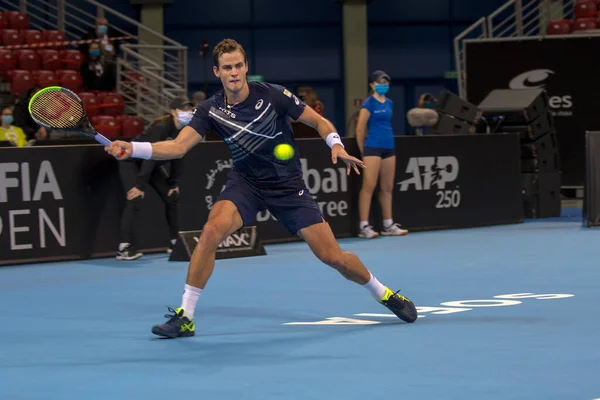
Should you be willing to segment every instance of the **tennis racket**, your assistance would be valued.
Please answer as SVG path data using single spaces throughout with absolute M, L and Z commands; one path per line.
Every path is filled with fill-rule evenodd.
M 52 86 L 39 90 L 31 99 L 28 106 L 29 112 L 33 119 L 38 125 L 55 130 L 64 131 L 73 131 L 78 132 L 95 140 L 105 146 L 110 146 L 111 141 L 95 130 L 88 120 L 83 103 L 79 97 L 73 92 L 65 88 L 57 86 Z

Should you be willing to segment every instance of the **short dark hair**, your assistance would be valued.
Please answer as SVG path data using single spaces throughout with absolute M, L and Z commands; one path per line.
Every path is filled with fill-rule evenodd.
M 244 57 L 244 62 L 247 63 L 247 58 L 246 53 L 242 45 L 233 39 L 224 39 L 218 43 L 215 47 L 213 51 L 214 66 L 219 67 L 219 58 L 224 54 L 228 53 L 232 53 L 236 51 L 240 51 Z

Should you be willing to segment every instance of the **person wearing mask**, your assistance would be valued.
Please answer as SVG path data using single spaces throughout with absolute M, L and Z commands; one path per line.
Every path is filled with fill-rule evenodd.
M 82 77 L 83 87 L 88 90 L 113 91 L 116 86 L 116 64 L 113 62 L 106 59 L 101 49 L 100 43 L 93 43 L 89 45 L 88 52 L 85 62 L 81 63 L 80 72 Z
M 170 238 L 168 252 L 171 252 L 176 241 L 179 230 L 179 179 L 181 175 L 183 160 L 179 159 L 164 162 L 149 160 L 130 159 L 119 164 L 119 170 L 121 181 L 126 192 L 126 202 L 121 219 L 120 232 L 120 242 L 116 259 L 121 260 L 134 260 L 143 256 L 136 246 L 133 233 L 136 227 L 137 216 L 148 186 L 152 187 L 164 203 Z M 192 117 L 192 104 L 185 96 L 172 100 L 170 107 L 170 113 L 153 121 L 144 133 L 133 139 L 134 142 L 148 142 L 152 143 L 175 139 L 183 127 L 189 124 Z
M 392 195 L 393 191 L 396 165 L 396 159 L 394 145 L 394 134 L 392 128 L 393 101 L 386 97 L 391 80 L 388 74 L 380 70 L 372 73 L 369 83 L 372 93 L 363 103 L 359 112 L 356 130 L 356 139 L 366 167 L 362 175 L 363 179 L 359 196 L 360 238 L 375 238 L 379 235 L 369 223 L 369 218 L 372 196 L 378 181 L 380 185 L 379 200 L 381 207 L 383 219 L 383 230 L 381 234 L 385 236 L 402 236 L 408 233 L 406 229 L 401 229 L 400 225 L 394 222 L 392 216 Z
M 109 26 L 106 18 L 101 17 L 96 20 L 96 24 L 94 30 L 90 31 L 80 39 L 85 40 L 97 40 L 105 59 L 110 62 L 115 62 L 119 49 L 119 43 L 108 39 L 115 36 Z M 88 54 L 90 45 L 84 43 L 79 46 L 79 50 L 84 54 Z
M 13 146 L 22 147 L 27 146 L 27 138 L 24 132 L 20 127 L 12 125 L 14 120 L 13 117 L 12 107 L 6 107 L 2 109 L 2 123 L 0 129 L 0 141 L 6 141 L 10 142 Z
M 435 109 L 436 107 L 437 99 L 432 95 L 428 93 L 423 93 L 419 98 L 417 106 L 419 108 Z

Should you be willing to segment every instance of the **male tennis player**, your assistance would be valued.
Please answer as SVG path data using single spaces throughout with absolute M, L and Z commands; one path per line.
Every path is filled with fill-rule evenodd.
M 283 162 L 274 157 L 274 147 L 282 142 L 295 146 L 289 117 L 316 129 L 332 150 L 332 160 L 334 164 L 341 159 L 346 165 L 348 175 L 353 168 L 358 174 L 364 163 L 347 153 L 333 125 L 283 87 L 267 83 L 247 82 L 248 63 L 243 47 L 234 40 L 226 39 L 215 46 L 213 54 L 215 75 L 222 80 L 223 89 L 197 107 L 189 125 L 183 128 L 175 140 L 151 143 L 115 141 L 105 150 L 118 159 L 130 157 L 145 159 L 164 160 L 182 157 L 212 129 L 228 144 L 232 154 L 233 166 L 224 189 L 211 211 L 190 262 L 181 307 L 171 311 L 167 322 L 152 328 L 153 334 L 171 338 L 195 335 L 194 315 L 197 302 L 213 272 L 217 247 L 229 235 L 243 227 L 254 223 L 258 212 L 267 209 L 293 234 L 297 234 L 306 241 L 313 252 L 321 261 L 335 269 L 347 279 L 365 287 L 373 297 L 405 322 L 414 322 L 417 318 L 417 310 L 412 302 L 380 283 L 353 253 L 341 250 L 329 226 L 305 184 L 297 151 L 292 159 Z

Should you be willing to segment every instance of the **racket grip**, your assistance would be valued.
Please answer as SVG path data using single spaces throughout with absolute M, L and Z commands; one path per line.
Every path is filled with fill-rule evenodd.
M 95 136 L 95 140 L 102 144 L 106 147 L 110 146 L 110 145 L 112 142 L 110 140 L 99 133 L 98 132 Z M 126 151 L 124 150 L 122 150 L 119 156 L 119 157 L 123 157 L 126 153 Z
M 97 133 L 94 137 L 96 141 L 103 145 L 107 147 L 112 143 L 110 140 L 99 133 Z

